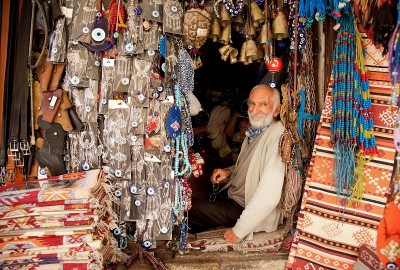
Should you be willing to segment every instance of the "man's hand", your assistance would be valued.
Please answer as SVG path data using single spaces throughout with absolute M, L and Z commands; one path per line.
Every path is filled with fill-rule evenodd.
M 231 174 L 231 170 L 227 169 L 221 169 L 217 168 L 219 169 L 214 169 L 213 174 L 212 172 L 211 180 L 212 184 L 216 184 L 222 181 L 227 179 Z
M 236 244 L 240 242 L 242 240 L 233 232 L 232 228 L 230 228 L 224 233 L 224 237 L 226 241 L 232 243 L 232 244 Z

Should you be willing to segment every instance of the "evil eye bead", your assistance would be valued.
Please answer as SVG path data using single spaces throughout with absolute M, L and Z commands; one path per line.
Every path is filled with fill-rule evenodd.
M 122 194 L 121 190 L 116 190 L 114 193 L 114 194 L 116 197 L 120 197 Z
M 270 82 L 269 85 L 271 88 L 275 88 L 276 87 L 276 83 L 274 82 Z
M 129 83 L 129 79 L 127 78 L 123 78 L 121 81 L 123 85 L 128 85 Z
M 135 142 L 137 141 L 137 136 L 136 135 L 132 135 L 131 138 L 132 141 Z M 137 125 L 136 122 L 134 122 L 133 121 L 132 126 L 133 126 L 133 123 L 135 123 L 136 125 L 137 127 Z
M 170 185 L 170 183 L 169 182 L 165 182 L 164 184 L 164 188 L 167 189 L 169 189 Z
M 83 170 L 87 171 L 88 170 L 90 169 L 89 165 L 86 163 L 82 165 Z
M 132 194 L 136 194 L 137 193 L 137 189 L 136 185 L 132 184 L 129 189 L 130 193 Z
M 113 231 L 113 234 L 117 236 L 120 235 L 121 232 L 119 228 L 115 228 Z
M 140 206 L 141 204 L 140 200 L 135 200 L 134 204 L 136 205 L 134 206 Z
M 114 32 L 113 35 L 114 38 L 117 39 L 119 35 L 118 32 Z
M 160 230 L 160 231 L 162 234 L 166 234 L 168 232 L 168 228 L 166 226 L 162 226 Z
M 82 32 L 85 34 L 89 33 L 90 29 L 89 28 L 85 26 L 85 27 L 82 28 Z
M 388 262 L 386 265 L 386 268 L 389 269 L 397 269 L 397 265 L 396 264 L 392 262 Z
M 132 52 L 134 48 L 134 47 L 132 43 L 130 43 L 126 45 L 125 48 L 127 52 Z
M 163 86 L 158 86 L 157 89 L 158 92 L 162 92 L 163 90 Z
M 148 50 L 148 54 L 149 56 L 153 56 L 155 53 L 155 51 L 151 49 L 152 50 Z
M 90 106 L 86 106 L 85 109 L 86 112 L 90 112 L 91 110 Z
M 102 99 L 101 103 L 105 105 L 106 103 L 107 105 L 107 99 Z
M 116 177 L 121 177 L 122 175 L 122 171 L 120 170 L 116 170 L 114 174 Z
M 150 187 L 147 189 L 147 194 L 151 196 L 155 194 L 155 192 L 154 188 Z
M 164 148 L 165 153 L 166 152 L 170 152 L 171 151 L 171 147 L 169 145 L 165 145 Z
M 132 127 L 137 127 L 138 126 L 137 122 L 132 122 Z M 133 136 L 132 135 L 132 137 L 133 137 Z M 136 136 L 135 135 L 135 137 L 136 137 Z M 131 139 L 132 139 L 132 138 L 131 137 Z
M 73 45 L 77 45 L 78 44 L 78 40 L 73 40 L 72 43 Z
M 77 76 L 74 76 L 73 78 L 72 76 L 71 83 L 75 85 L 78 84 L 79 84 L 80 80 Z
M 148 248 L 150 248 L 152 244 L 151 245 L 151 241 L 147 240 L 143 242 L 143 247 Z
M 145 98 L 143 94 L 139 94 L 138 96 L 138 100 L 141 101 L 143 101 Z
M 160 97 L 160 93 L 156 91 L 157 92 L 153 92 L 152 96 L 157 99 Z
M 400 210 L 400 204 L 399 204 L 397 206 Z
M 50 187 L 49 183 L 45 182 L 44 181 L 41 185 L 42 190 L 50 189 L 48 188 Z
M 53 47 L 55 48 L 52 48 L 52 52 L 56 54 L 58 52 L 58 48 L 57 47 Z
M 153 11 L 152 14 L 153 17 L 158 18 L 160 14 L 159 13 L 158 11 Z
M 46 175 L 47 173 L 46 169 L 45 168 L 41 168 L 39 171 L 40 174 L 42 175 Z
M 104 30 L 100 28 L 96 28 L 92 31 L 91 35 L 92 39 L 97 42 L 100 42 L 104 40 L 106 36 L 106 34 Z
M 100 61 L 95 61 L 95 65 L 98 66 L 100 66 Z
M 178 12 L 178 7 L 176 6 L 172 6 L 170 9 L 172 13 L 174 13 Z
M 161 66 L 162 71 L 166 72 L 166 63 L 163 63 Z

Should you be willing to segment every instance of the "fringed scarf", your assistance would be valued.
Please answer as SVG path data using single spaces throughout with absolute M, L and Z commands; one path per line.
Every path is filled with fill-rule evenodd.
M 364 60 L 364 54 L 361 43 L 361 37 L 356 27 L 351 6 L 347 2 L 347 6 L 342 9 L 340 20 L 340 27 L 338 31 L 335 48 L 333 69 L 332 102 L 332 117 L 331 134 L 334 147 L 334 177 L 337 196 L 345 198 L 346 202 L 351 201 L 357 201 L 361 200 L 364 191 L 364 187 L 362 170 L 364 166 L 377 151 L 373 129 L 374 127 L 372 118 L 371 103 L 368 80 Z

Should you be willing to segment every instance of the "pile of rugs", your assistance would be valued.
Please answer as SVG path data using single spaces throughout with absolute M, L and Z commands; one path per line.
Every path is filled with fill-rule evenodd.
M 112 208 L 113 199 L 111 189 L 100 169 L 90 171 L 68 174 L 41 180 L 36 183 L 27 183 L 30 187 L 14 185 L 2 186 L 0 192 L 0 269 L 14 269 L 103 269 L 104 262 L 116 262 L 124 259 L 122 254 L 117 248 L 117 244 L 110 231 L 117 227 L 117 217 Z

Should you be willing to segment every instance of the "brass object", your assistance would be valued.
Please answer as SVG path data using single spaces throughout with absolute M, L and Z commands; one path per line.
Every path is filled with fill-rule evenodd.
M 220 25 L 217 18 L 216 17 L 212 20 L 211 27 L 209 37 L 211 38 L 213 42 L 217 42 L 221 35 L 221 30 Z
M 282 11 L 279 10 L 277 15 L 272 24 L 272 31 L 273 35 L 276 40 L 281 40 L 289 36 L 288 23 L 285 16 Z
M 265 21 L 265 17 L 264 14 L 260 8 L 255 1 L 250 4 L 250 12 L 252 20 L 252 23 L 254 27 L 257 27 Z

